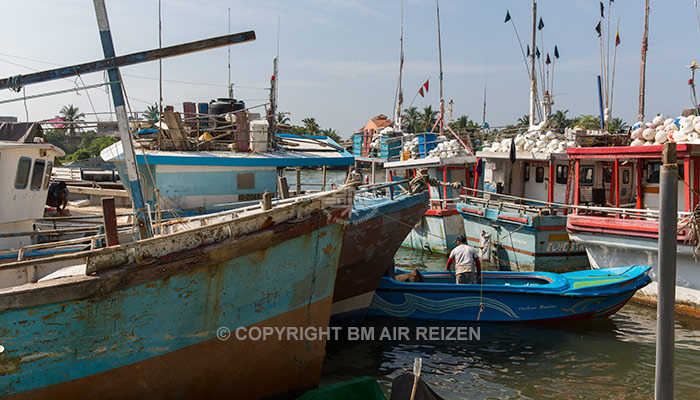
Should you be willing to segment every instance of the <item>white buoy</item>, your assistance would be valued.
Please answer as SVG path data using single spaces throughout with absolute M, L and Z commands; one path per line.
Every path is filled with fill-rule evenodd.
M 663 121 L 664 123 L 664 119 L 663 115 L 660 114 L 653 118 L 652 123 L 655 126 L 661 125 Z
M 668 139 L 668 135 L 670 135 L 665 131 L 660 131 L 656 133 L 655 137 L 655 141 L 661 144 L 665 143 Z
M 642 136 L 647 141 L 655 139 L 654 138 L 656 133 L 654 129 L 650 128 L 647 128 L 643 131 Z

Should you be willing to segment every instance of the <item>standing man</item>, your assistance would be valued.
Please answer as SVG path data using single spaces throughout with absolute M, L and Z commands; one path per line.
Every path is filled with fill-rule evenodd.
M 465 235 L 459 235 L 454 242 L 458 244 L 452 251 L 449 256 L 445 270 L 449 272 L 451 264 L 455 263 L 456 281 L 457 284 L 475 284 L 481 276 L 481 263 L 473 247 L 467 245 Z M 474 270 L 474 265 L 476 265 L 476 276 Z

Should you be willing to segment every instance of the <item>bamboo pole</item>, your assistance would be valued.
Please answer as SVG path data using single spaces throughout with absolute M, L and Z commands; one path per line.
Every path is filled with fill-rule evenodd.
M 638 118 L 639 122 L 644 120 L 645 96 L 645 79 L 646 59 L 646 55 L 648 47 L 648 32 L 649 10 L 649 0 L 646 0 L 645 5 L 645 15 L 644 32 L 642 40 L 641 49 L 640 79 L 639 99 Z

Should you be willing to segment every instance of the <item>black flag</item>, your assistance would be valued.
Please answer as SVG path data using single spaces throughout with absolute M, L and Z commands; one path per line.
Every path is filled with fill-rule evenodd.
M 602 36 L 601 27 L 601 22 L 600 22 L 596 25 L 595 29 L 597 33 L 599 38 Z
M 602 1 L 601 0 L 600 5 L 601 18 L 604 18 L 604 6 Z
M 558 60 L 559 56 L 558 48 L 555 44 L 554 53 L 555 58 L 557 58 Z
M 527 47 L 527 55 L 525 56 L 529 57 L 530 55 L 530 49 L 528 44 Z
M 512 164 L 513 163 L 516 161 L 516 151 L 515 138 L 511 138 L 511 143 L 509 155 L 509 158 Z
M 538 48 L 536 46 L 536 50 L 535 54 L 538 59 L 539 59 L 541 54 Z
M 544 27 L 544 25 L 542 17 L 541 16 L 539 22 L 538 26 L 538 30 L 542 30 Z
M 548 66 L 551 62 L 550 57 L 548 52 L 547 54 L 546 56 L 546 60 L 545 62 Z
M 507 12 L 504 22 L 505 23 L 511 20 L 511 17 L 508 10 L 507 11 Z

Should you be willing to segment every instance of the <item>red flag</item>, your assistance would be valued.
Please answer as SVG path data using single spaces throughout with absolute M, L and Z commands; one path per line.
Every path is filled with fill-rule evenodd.
M 422 97 L 424 97 L 423 87 L 422 85 L 418 92 L 421 96 Z
M 423 85 L 423 86 L 425 89 L 426 94 L 429 90 L 429 78 Z

